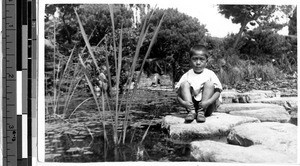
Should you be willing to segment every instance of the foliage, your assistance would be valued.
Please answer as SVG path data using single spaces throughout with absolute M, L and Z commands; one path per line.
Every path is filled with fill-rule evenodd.
M 88 41 L 93 45 L 97 45 L 100 40 L 107 34 L 112 32 L 111 27 L 111 23 L 109 9 L 107 5 L 103 4 L 85 4 L 80 6 L 79 10 L 79 14 L 86 30 L 86 34 L 91 34 L 95 28 L 95 30 L 93 34 L 93 37 Z M 123 24 L 123 28 L 131 28 L 132 26 L 132 22 L 131 17 L 132 19 L 133 15 L 132 11 L 128 10 L 125 6 L 120 4 L 121 5 L 114 5 L 114 24 L 116 29 L 120 29 L 121 28 L 121 24 Z
M 244 24 L 249 22 L 250 21 L 258 19 L 260 16 L 270 14 L 269 11 L 270 10 L 274 10 L 274 7 L 276 6 L 260 5 L 218 5 L 219 9 L 219 13 L 223 14 L 227 19 L 232 19 L 230 20 L 234 23 L 239 23 Z
M 290 72 L 293 70 L 296 70 L 297 62 L 297 38 L 287 36 L 287 37 L 277 34 L 270 30 L 266 30 L 264 31 L 260 29 L 257 29 L 252 31 L 247 32 L 247 36 L 243 40 L 243 45 L 239 50 L 241 54 L 240 58 L 254 60 L 260 64 L 264 64 L 273 61 L 274 65 L 280 68 Z M 294 69 L 291 69 L 293 65 Z
M 274 12 L 275 10 L 275 6 L 273 5 L 218 5 L 219 13 L 224 14 L 225 18 L 230 19 L 234 23 L 240 23 L 241 27 L 238 34 L 236 39 L 233 45 L 233 48 L 237 48 L 236 47 L 239 41 L 243 31 L 245 30 L 247 24 L 251 21 L 255 21 L 260 18 L 264 17 L 264 19 L 268 19 L 271 15 L 270 13 Z
M 78 12 L 86 30 L 86 34 L 92 34 L 92 37 L 90 38 L 90 42 L 92 46 L 97 45 L 99 42 L 106 34 L 111 32 L 111 24 L 108 6 L 104 4 L 52 4 L 50 5 L 46 5 L 45 14 L 46 14 L 45 21 L 45 35 L 49 39 L 53 39 L 53 34 L 50 33 L 53 31 L 53 22 L 56 22 L 57 26 L 57 41 L 60 45 L 60 49 L 64 48 L 69 49 L 73 47 L 77 43 L 81 46 L 85 46 L 85 44 L 79 30 L 78 22 L 76 21 L 76 17 L 74 13 L 74 8 L 78 8 Z M 123 27 L 131 27 L 132 23 L 131 19 L 133 15 L 132 11 L 128 10 L 123 4 L 113 6 L 115 11 L 114 15 L 116 19 L 115 22 L 116 28 L 120 29 L 122 21 L 124 23 Z M 59 12 L 58 17 L 54 17 L 56 10 L 58 14 Z
M 268 81 L 277 79 L 282 78 L 282 74 L 281 71 L 270 62 L 269 62 L 265 64 L 258 64 L 254 61 L 250 60 L 241 60 L 237 54 L 231 54 L 230 52 L 226 52 L 231 55 L 226 59 L 225 64 L 223 61 L 222 64 L 224 65 L 220 65 L 219 71 L 216 72 L 221 82 L 225 85 L 229 85 L 234 87 L 238 84 L 244 81 L 249 81 L 252 79 L 261 79 L 261 81 Z
M 191 46 L 196 44 L 202 42 L 206 32 L 205 26 L 201 24 L 197 19 L 180 12 L 176 9 L 158 9 L 153 17 L 150 22 L 153 25 L 149 27 L 150 34 L 147 38 L 151 37 L 153 29 L 152 26 L 157 24 L 159 20 L 163 13 L 166 13 L 165 18 L 158 36 L 157 41 L 154 45 L 151 53 L 150 58 L 153 59 L 152 63 L 160 64 L 162 59 L 167 64 L 160 65 L 160 69 L 161 67 L 164 72 L 164 67 L 170 67 L 173 69 L 168 72 L 172 75 L 172 72 L 176 70 L 176 76 L 172 76 L 174 77 L 176 81 L 185 69 L 181 68 L 184 66 L 178 64 L 182 64 L 188 65 L 188 61 L 186 61 L 186 56 L 187 50 L 189 50 Z M 156 71 L 150 71 L 150 73 L 154 73 Z M 179 63 L 175 65 L 174 63 Z

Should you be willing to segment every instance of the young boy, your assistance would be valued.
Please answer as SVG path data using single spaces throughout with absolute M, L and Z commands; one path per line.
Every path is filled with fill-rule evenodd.
M 205 117 L 210 116 L 214 112 L 221 101 L 220 94 L 222 90 L 222 86 L 218 78 L 214 72 L 206 68 L 208 57 L 208 52 L 206 47 L 202 45 L 196 45 L 190 49 L 190 63 L 192 68 L 182 76 L 178 83 L 176 84 L 175 89 L 177 90 L 178 96 L 177 98 L 180 104 L 184 106 L 187 110 L 188 114 L 185 119 L 185 123 L 191 123 L 195 118 L 198 123 L 205 123 Z

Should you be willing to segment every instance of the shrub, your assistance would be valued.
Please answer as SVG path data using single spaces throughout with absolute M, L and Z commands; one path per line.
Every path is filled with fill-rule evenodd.
M 252 31 L 247 32 L 247 35 L 243 39 L 244 44 L 239 50 L 241 54 L 240 59 L 248 59 L 253 60 L 260 64 L 264 64 L 273 61 L 275 66 L 285 71 L 292 72 L 290 71 L 295 70 L 295 66 L 297 66 L 297 37 L 283 36 L 276 33 L 271 30 L 263 30 L 257 29 Z
M 260 79 L 263 81 L 271 81 L 273 80 L 282 78 L 282 72 L 275 66 L 270 62 L 265 64 L 259 64 L 252 60 L 243 60 L 239 58 L 238 54 L 232 54 L 225 59 L 227 60 L 221 61 L 215 61 L 220 64 L 216 65 L 220 68 L 214 70 L 217 74 L 221 82 L 226 85 L 230 85 L 233 86 L 238 83 L 248 81 L 252 79 Z M 228 51 L 227 54 L 229 54 L 233 51 Z

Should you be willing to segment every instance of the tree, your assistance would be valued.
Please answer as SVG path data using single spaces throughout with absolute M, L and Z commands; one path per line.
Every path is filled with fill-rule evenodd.
M 157 40 L 153 47 L 151 52 L 150 59 L 155 59 L 158 61 L 150 61 L 157 64 L 161 64 L 161 60 L 168 64 L 162 65 L 167 67 L 170 69 L 172 65 L 174 69 L 169 72 L 175 72 L 174 66 L 176 65 L 171 63 L 177 63 L 181 66 L 177 68 L 176 73 L 173 74 L 173 79 L 177 80 L 177 79 L 181 74 L 180 70 L 189 64 L 187 60 L 186 55 L 192 45 L 194 45 L 204 41 L 204 37 L 207 31 L 204 25 L 200 24 L 199 20 L 180 12 L 176 9 L 168 8 L 170 9 L 158 9 L 155 13 L 153 19 L 149 21 L 153 26 L 157 25 L 164 12 L 166 14 L 158 35 Z M 154 29 L 150 27 L 149 31 L 152 32 Z M 150 33 L 150 35 L 146 38 L 150 37 L 154 33 Z
M 45 12 L 45 36 L 49 38 L 51 37 L 51 33 L 53 33 L 53 21 L 56 21 L 56 40 L 61 46 L 65 44 L 72 45 L 67 48 L 71 48 L 74 46 L 74 42 L 81 42 L 80 45 L 84 45 L 84 43 L 78 28 L 79 28 L 77 20 L 74 13 L 74 8 L 78 8 L 78 12 L 84 25 L 85 30 L 88 35 L 92 34 L 90 41 L 91 45 L 97 45 L 98 43 L 106 34 L 111 32 L 111 20 L 108 5 L 104 4 L 75 4 L 52 4 L 50 5 L 46 5 Z M 132 26 L 132 21 L 133 13 L 122 4 L 118 5 L 114 5 L 115 28 L 118 29 L 120 28 L 122 23 L 124 28 Z M 58 17 L 54 20 L 49 18 L 53 17 L 55 12 L 59 13 Z
M 111 25 L 111 19 L 108 5 L 106 4 L 85 4 L 80 6 L 80 11 L 79 13 L 81 17 L 81 20 L 83 20 L 84 27 L 87 33 L 90 34 L 93 32 L 93 35 L 90 40 L 91 45 L 97 45 L 98 43 L 106 34 L 111 33 L 112 30 Z M 114 5 L 114 21 L 115 29 L 119 29 L 121 28 L 121 24 L 123 24 L 123 28 L 131 28 L 132 26 L 132 22 L 133 12 L 125 7 L 125 5 L 121 4 L 117 5 Z
M 232 48 L 236 48 L 237 45 L 240 39 L 242 34 L 246 27 L 249 22 L 258 20 L 260 18 L 264 19 L 268 19 L 271 15 L 269 14 L 275 11 L 275 6 L 273 5 L 218 5 L 218 7 L 219 13 L 223 14 L 227 19 L 231 19 L 232 22 L 238 24 L 236 23 L 241 23 L 241 27 L 238 33 L 235 41 Z
M 293 14 L 290 18 L 289 24 L 288 27 L 289 31 L 289 35 L 297 35 L 297 8 L 295 8 L 293 12 Z
M 76 33 L 77 29 L 74 25 L 75 24 L 72 25 L 69 20 L 73 17 L 75 17 L 74 8 L 78 7 L 80 5 L 78 4 L 48 4 L 47 6 L 46 4 L 45 12 L 46 16 L 45 18 L 45 22 L 49 22 L 51 17 L 53 18 L 56 12 L 57 12 L 58 15 L 55 17 L 59 17 L 54 19 L 57 19 L 52 21 L 62 22 L 62 24 L 58 23 L 57 25 L 58 29 L 58 33 L 62 38 L 58 37 L 59 41 L 60 39 L 67 40 L 67 41 L 70 45 L 72 42 L 72 35 L 74 35 Z

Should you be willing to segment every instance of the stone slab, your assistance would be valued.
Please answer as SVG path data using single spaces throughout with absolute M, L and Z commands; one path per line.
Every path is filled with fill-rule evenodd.
M 287 111 L 283 108 L 275 109 L 277 108 L 264 108 L 260 109 L 254 110 L 249 110 L 231 111 L 229 114 L 233 115 L 244 116 L 254 117 L 258 119 L 262 122 L 278 122 L 285 123 L 290 121 L 291 117 Z
M 214 162 L 238 163 L 292 163 L 296 162 L 295 158 L 280 152 L 273 151 L 264 147 L 259 145 L 247 147 L 238 146 L 214 141 L 207 140 L 205 141 L 197 141 L 191 142 L 191 156 L 197 160 L 197 161 Z
M 252 101 L 255 103 L 263 103 L 276 104 L 286 107 L 296 108 L 298 104 L 298 97 L 276 97 L 274 98 L 269 98 L 259 99 Z
M 201 138 L 209 138 L 217 136 L 226 136 L 229 132 L 232 127 L 245 123 L 256 123 L 261 122 L 256 118 L 239 116 L 231 115 L 223 113 L 213 113 L 212 116 L 206 118 L 206 122 L 204 123 L 198 123 L 194 120 L 193 122 L 188 124 L 184 123 L 184 118 L 169 115 L 163 118 L 162 127 L 168 129 L 171 139 L 178 140 L 193 140 Z
M 249 97 L 250 101 L 266 98 L 275 97 L 277 95 L 276 92 L 269 90 L 254 90 L 247 92 L 242 93 L 238 92 L 235 90 L 226 90 L 222 91 L 221 95 L 224 102 L 225 103 L 231 103 L 232 99 L 240 97 L 245 97 L 245 96 Z
M 226 140 L 231 144 L 239 145 L 244 146 L 259 145 L 263 145 L 267 147 L 272 150 L 279 151 L 287 154 L 291 154 L 292 156 L 296 157 L 297 151 L 297 126 L 289 123 L 267 122 L 260 123 L 251 123 L 239 125 L 232 128 Z
M 228 104 L 221 104 L 217 110 L 217 112 L 226 113 L 228 113 L 232 111 L 249 110 L 256 110 L 266 108 L 274 109 L 278 109 L 285 110 L 283 106 L 278 105 L 274 104 L 258 103 L 230 103 Z

